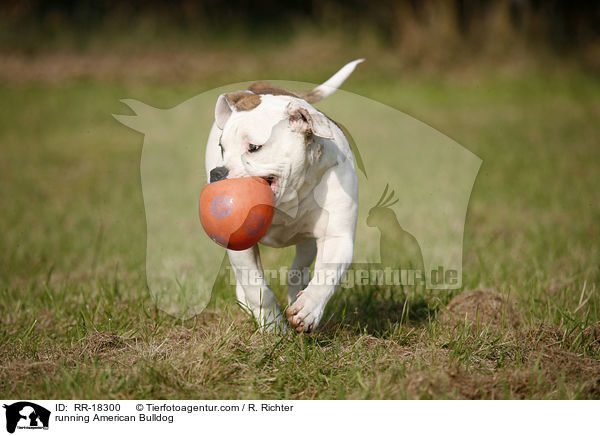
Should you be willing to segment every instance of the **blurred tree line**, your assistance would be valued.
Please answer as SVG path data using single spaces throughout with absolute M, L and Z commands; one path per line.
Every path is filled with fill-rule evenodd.
M 65 30 L 83 35 L 108 26 L 133 26 L 137 21 L 150 20 L 159 26 L 168 26 L 187 32 L 203 33 L 217 38 L 232 33 L 258 36 L 280 32 L 291 32 L 306 27 L 328 31 L 333 29 L 350 35 L 370 31 L 383 45 L 423 48 L 423 40 L 431 40 L 433 44 L 471 41 L 474 45 L 495 39 L 509 43 L 517 38 L 561 50 L 566 50 L 597 43 L 600 32 L 600 2 L 580 0 L 385 0 L 378 1 L 358 0 L 307 0 L 299 2 L 283 2 L 279 0 L 264 0 L 253 2 L 246 0 L 134 0 L 125 2 L 117 0 L 24 0 L 3 2 L 0 26 L 19 32 L 53 32 Z

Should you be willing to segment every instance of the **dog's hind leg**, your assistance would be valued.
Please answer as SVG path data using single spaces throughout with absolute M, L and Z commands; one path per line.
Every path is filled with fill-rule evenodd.
M 316 256 L 317 252 L 316 239 L 308 239 L 296 245 L 296 254 L 291 268 L 288 274 L 288 304 L 291 305 L 296 299 L 299 291 L 303 290 L 307 286 L 310 281 L 310 268 Z
M 246 250 L 240 251 L 228 250 L 229 259 L 235 273 L 236 279 L 236 294 L 240 303 L 251 312 L 261 328 L 269 330 L 274 328 L 278 325 L 285 326 L 280 309 L 276 301 L 273 291 L 269 288 L 265 279 L 260 257 L 258 246 L 256 245 Z

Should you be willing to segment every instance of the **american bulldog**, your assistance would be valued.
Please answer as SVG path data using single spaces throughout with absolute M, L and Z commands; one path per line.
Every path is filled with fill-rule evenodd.
M 345 65 L 327 81 L 309 91 L 292 91 L 275 87 L 263 82 L 254 83 L 246 90 L 226 93 L 219 96 L 215 108 L 215 121 L 209 135 L 206 152 L 206 169 L 209 183 L 228 178 L 255 176 L 264 178 L 270 184 L 275 200 L 275 211 L 271 226 L 260 242 L 265 245 L 275 247 L 296 246 L 296 255 L 288 275 L 288 307 L 284 314 L 292 328 L 299 332 L 310 332 L 318 326 L 326 305 L 352 261 L 354 240 L 358 210 L 358 184 L 352 152 L 347 139 L 337 124 L 311 105 L 333 94 L 363 59 L 359 59 Z M 268 286 L 262 268 L 258 245 L 242 251 L 228 250 L 229 259 L 236 277 L 236 294 L 239 302 L 249 309 L 262 328 L 285 327 L 285 321 L 272 291 Z M 312 278 L 308 272 L 314 260 L 315 264 Z

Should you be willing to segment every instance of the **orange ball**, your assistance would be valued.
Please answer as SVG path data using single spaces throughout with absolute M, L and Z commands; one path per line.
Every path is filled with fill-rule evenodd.
M 226 179 L 208 184 L 203 189 L 200 196 L 199 209 L 202 226 L 210 238 L 219 245 L 232 250 L 244 250 L 254 245 L 265 235 L 272 221 L 274 210 L 274 195 L 267 181 L 258 177 L 246 177 L 240 178 Z

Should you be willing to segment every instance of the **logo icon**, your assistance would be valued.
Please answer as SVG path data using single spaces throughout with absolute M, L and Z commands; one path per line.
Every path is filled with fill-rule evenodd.
M 31 402 L 22 401 L 7 405 L 2 405 L 6 410 L 6 428 L 9 433 L 14 433 L 16 429 L 48 429 L 50 416 L 51 412 L 43 407 Z
M 220 219 L 225 218 L 230 215 L 233 208 L 232 205 L 232 199 L 229 197 L 224 195 L 220 195 L 213 198 L 211 202 L 210 208 L 211 212 L 216 218 Z
M 259 214 L 251 213 L 247 218 L 243 225 L 244 230 L 248 235 L 253 236 L 259 233 L 263 227 L 265 222 L 265 218 Z

